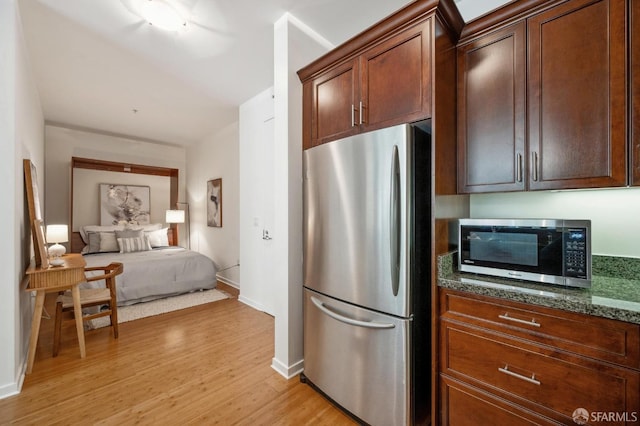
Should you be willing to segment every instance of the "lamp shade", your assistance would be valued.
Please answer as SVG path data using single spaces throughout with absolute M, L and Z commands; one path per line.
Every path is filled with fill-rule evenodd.
M 185 221 L 185 211 L 183 210 L 167 210 L 166 213 L 166 223 L 184 223 Z
M 68 241 L 68 225 L 57 224 L 55 225 L 48 225 L 46 228 L 46 241 L 49 243 L 59 243 Z

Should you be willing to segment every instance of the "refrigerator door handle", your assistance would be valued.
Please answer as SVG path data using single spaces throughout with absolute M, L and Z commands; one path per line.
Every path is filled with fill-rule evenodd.
M 394 296 L 398 296 L 400 276 L 400 253 L 401 249 L 400 232 L 401 207 L 400 190 L 400 165 L 398 148 L 395 144 L 393 148 L 391 171 L 390 206 L 390 249 L 391 275 L 392 291 Z
M 336 320 L 347 324 L 366 328 L 379 329 L 386 329 L 393 328 L 396 326 L 393 324 L 362 321 L 347 317 L 336 313 L 330 310 L 325 307 L 324 303 L 315 297 L 311 296 L 311 300 L 316 307 L 321 311 L 332 318 Z

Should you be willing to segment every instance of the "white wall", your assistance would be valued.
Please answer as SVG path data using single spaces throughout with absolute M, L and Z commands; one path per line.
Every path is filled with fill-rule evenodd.
M 46 178 L 47 186 L 44 194 L 45 214 L 45 223 L 57 223 L 68 224 L 71 217 L 71 158 L 76 157 L 171 168 L 179 169 L 179 200 L 185 200 L 186 174 L 186 149 L 182 147 L 156 143 L 118 136 L 108 135 L 84 130 L 72 129 L 48 124 L 45 128 L 46 148 Z M 152 212 L 153 218 L 160 222 L 165 222 L 161 212 L 160 217 Z M 180 245 L 186 244 L 181 233 L 180 238 Z M 121 173 L 114 173 L 114 178 L 119 177 Z M 131 175 L 132 181 L 138 178 Z M 78 228 L 74 222 L 74 228 Z
M 640 221 L 638 217 L 640 210 L 640 188 L 623 188 L 617 189 L 547 192 L 532 192 L 471 195 L 470 206 L 471 217 L 478 218 L 549 218 L 572 219 L 590 219 L 592 223 L 592 254 L 615 256 L 636 257 L 640 258 Z
M 263 240 L 263 232 L 269 232 L 271 238 L 280 238 L 272 233 L 275 216 L 275 201 L 273 195 L 273 181 L 275 156 L 273 151 L 274 141 L 274 132 L 273 128 L 274 114 L 273 88 L 269 88 L 242 104 L 239 109 L 240 195 L 240 272 L 242 282 L 239 300 L 257 309 L 274 315 L 274 304 L 276 296 L 274 289 L 274 278 L 271 272 L 277 258 L 273 249 L 273 240 Z
M 27 57 L 16 0 L 0 1 L 0 94 L 0 190 L 7 201 L 12 199 L 15 207 L 0 210 L 0 221 L 5 224 L 5 241 L 0 247 L 0 324 L 0 399 L 19 392 L 25 375 L 32 310 L 31 294 L 24 291 L 23 284 L 24 273 L 33 252 L 24 187 L 23 158 L 31 159 L 38 171 L 38 186 L 44 189 L 44 143 L 43 116 L 39 98 Z
M 275 353 L 271 366 L 285 377 L 291 377 L 300 372 L 303 366 L 302 266 L 302 86 L 295 72 L 328 51 L 332 45 L 290 14 L 286 14 L 274 24 L 274 109 L 275 113 L 274 132 L 274 197 L 275 209 L 273 231 L 273 250 L 278 261 L 271 272 L 274 282 L 274 290 L 278 296 L 275 302 Z
M 187 161 L 189 168 L 187 179 L 187 197 L 189 204 L 191 224 L 191 244 L 192 248 L 211 258 L 220 270 L 238 264 L 240 259 L 239 250 L 239 166 L 238 123 L 234 122 L 219 132 L 208 137 L 199 144 L 187 149 Z M 206 215 L 206 197 L 207 181 L 218 178 L 222 178 L 222 227 L 208 227 Z

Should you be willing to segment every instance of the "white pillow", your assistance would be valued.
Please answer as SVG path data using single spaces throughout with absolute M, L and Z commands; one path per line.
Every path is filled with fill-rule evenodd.
M 162 223 L 156 223 L 152 224 L 141 225 L 133 226 L 137 229 L 141 229 L 145 231 L 145 232 L 149 231 L 153 231 L 162 229 L 163 225 Z
M 116 238 L 115 232 L 100 232 L 100 252 L 117 252 L 120 250 Z
M 162 228 L 162 229 L 151 231 L 145 231 L 146 237 L 147 237 L 152 248 L 157 247 L 165 247 L 169 246 L 168 236 L 167 231 L 168 233 L 168 228 Z
M 142 251 L 146 251 L 151 250 L 148 239 L 145 237 L 132 237 L 130 238 L 118 238 L 117 242 L 120 249 L 120 253 L 128 253 Z

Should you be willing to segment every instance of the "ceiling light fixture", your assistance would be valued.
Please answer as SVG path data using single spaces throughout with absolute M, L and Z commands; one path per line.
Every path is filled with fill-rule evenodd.
M 167 1 L 165 0 L 141 0 L 137 2 L 138 10 L 142 17 L 151 25 L 169 31 L 176 31 L 187 26 L 187 21 L 176 7 Z

